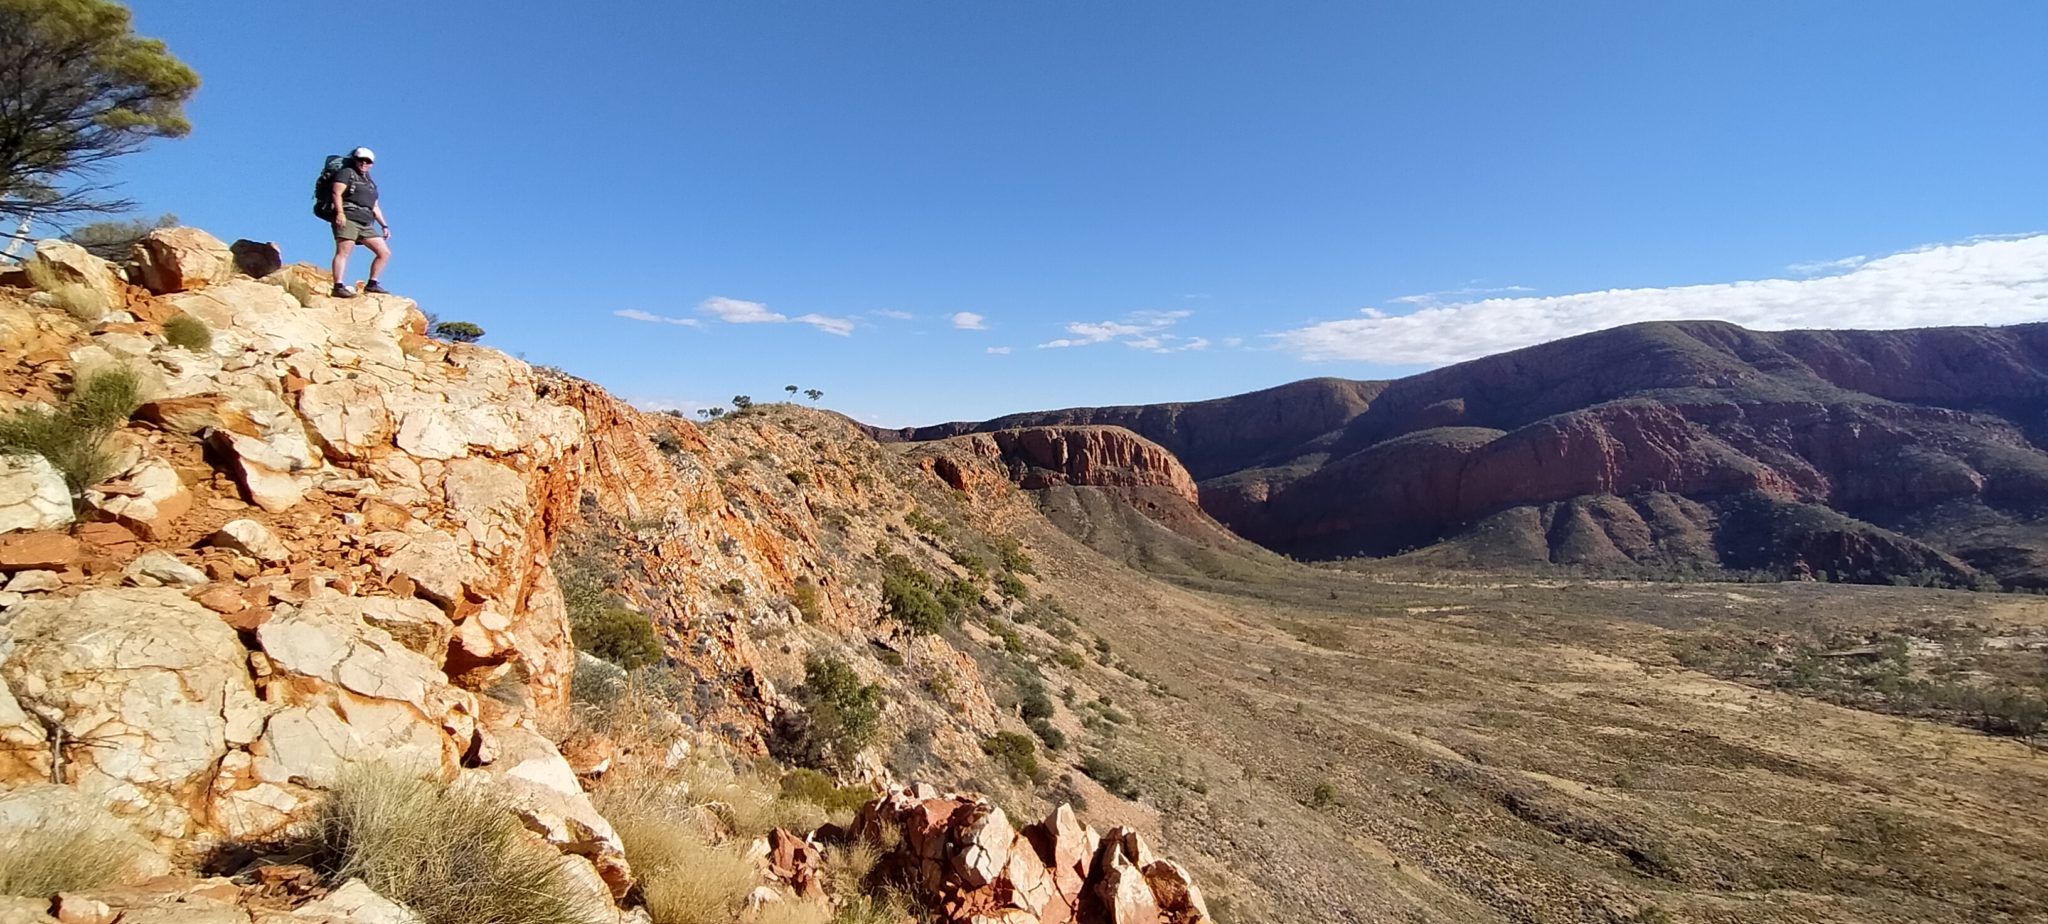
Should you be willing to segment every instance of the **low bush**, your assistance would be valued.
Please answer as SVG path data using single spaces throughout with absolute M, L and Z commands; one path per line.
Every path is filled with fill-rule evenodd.
M 878 685 L 863 683 L 847 661 L 834 657 L 814 654 L 806 660 L 806 679 L 802 694 L 809 720 L 807 737 L 815 753 L 842 766 L 850 765 L 855 755 L 876 740 L 880 723 L 882 688 Z
M 58 892 L 98 889 L 130 880 L 142 873 L 140 866 L 147 848 L 134 835 L 124 836 L 115 819 L 104 816 L 43 815 L 18 828 L 0 829 L 0 895 L 27 897 L 46 900 Z
M 858 786 L 840 787 L 828 776 L 814 769 L 800 768 L 786 772 L 780 780 L 779 789 L 783 797 L 813 804 L 833 815 L 850 814 L 874 799 L 874 794 L 869 788 Z
M 378 893 L 411 909 L 427 924 L 585 924 L 601 919 L 597 901 L 568 875 L 554 851 L 531 840 L 516 816 L 479 798 L 379 767 L 352 771 L 342 776 L 311 822 L 310 836 L 332 881 L 360 878 Z
M 735 920 L 757 880 L 755 868 L 742 852 L 737 837 L 719 845 L 683 793 L 696 793 L 684 787 L 643 782 L 637 784 L 613 783 L 600 789 L 593 800 L 621 838 L 637 880 L 636 887 L 654 924 L 708 924 Z
M 58 409 L 27 407 L 0 416 L 0 453 L 41 455 L 63 474 L 74 496 L 113 474 L 113 457 L 104 449 L 107 438 L 124 424 L 142 400 L 136 373 L 123 367 L 112 367 L 85 375 Z
M 196 352 L 204 352 L 211 348 L 213 341 L 213 333 L 205 323 L 192 315 L 180 313 L 165 321 L 163 325 L 166 341 L 172 346 Z
M 628 670 L 661 662 L 665 652 L 651 621 L 646 615 L 626 608 L 621 600 L 606 587 L 616 577 L 558 555 L 556 568 L 573 640 L 578 649 Z
M 1006 730 L 986 739 L 981 744 L 983 752 L 993 759 L 1011 780 L 1021 783 L 1039 781 L 1044 775 L 1037 759 L 1036 746 L 1031 736 Z
M 1104 755 L 1098 754 L 1085 758 L 1080 767 L 1083 774 L 1094 780 L 1115 795 L 1124 799 L 1136 799 L 1140 793 L 1135 780 L 1128 770 L 1116 764 Z
M 1067 741 L 1065 734 L 1051 724 L 1049 720 L 1042 718 L 1031 720 L 1027 723 L 1033 732 L 1044 744 L 1048 750 L 1056 751 L 1065 748 Z

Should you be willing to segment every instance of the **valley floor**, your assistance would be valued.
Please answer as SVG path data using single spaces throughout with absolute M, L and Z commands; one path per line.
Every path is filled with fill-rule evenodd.
M 1807 584 L 1652 584 L 1349 572 L 1300 566 L 1245 550 L 1163 551 L 1140 540 L 1121 549 L 1126 560 L 1148 562 L 1153 579 L 1079 553 L 1053 562 L 1068 586 L 1096 588 L 1097 597 L 1074 608 L 1113 625 L 1118 658 L 1152 693 L 1116 699 L 1137 717 L 1105 743 L 1103 760 L 1129 772 L 1159 820 L 1168 851 L 1205 858 L 1198 871 L 1230 921 L 2038 921 L 2048 915 L 2048 833 L 2033 812 L 2048 796 L 2048 759 L 2032 746 L 1938 719 L 1895 716 L 1821 701 L 1854 699 L 1810 676 L 1789 690 L 1771 667 L 1826 659 L 1825 640 L 1879 638 L 1902 629 L 2010 650 L 2037 675 L 2048 653 L 2029 646 L 2048 635 L 2048 600 L 2007 595 Z M 1746 676 L 1698 650 L 1753 646 Z

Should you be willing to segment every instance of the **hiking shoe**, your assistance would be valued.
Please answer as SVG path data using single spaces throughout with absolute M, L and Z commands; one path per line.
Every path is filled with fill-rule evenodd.
M 339 298 L 353 298 L 357 293 L 344 283 L 337 282 L 333 287 L 331 291 L 331 296 Z
M 361 292 L 369 294 L 391 294 L 375 279 L 369 279 L 363 286 Z

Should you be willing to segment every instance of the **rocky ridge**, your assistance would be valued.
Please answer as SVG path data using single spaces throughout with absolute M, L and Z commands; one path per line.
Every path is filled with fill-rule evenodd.
M 144 402 L 109 442 L 112 476 L 85 486 L 75 507 L 62 475 L 39 456 L 9 456 L 0 482 L 0 786 L 11 798 L 63 791 L 109 808 L 154 843 L 165 862 L 189 870 L 208 854 L 285 835 L 351 769 L 372 762 L 482 793 L 515 812 L 607 908 L 629 900 L 634 879 L 619 838 L 582 789 L 604 761 L 567 758 L 548 733 L 568 718 L 577 660 L 557 564 L 563 542 L 603 522 L 645 576 L 623 594 L 656 623 L 669 661 L 697 681 L 692 720 L 743 751 L 763 752 L 796 705 L 767 678 L 820 642 L 797 638 L 767 650 L 755 642 L 764 620 L 793 629 L 804 618 L 785 602 L 800 578 L 815 579 L 824 629 L 864 627 L 881 608 L 872 586 L 833 578 L 831 511 L 788 490 L 798 483 L 827 484 L 850 505 L 903 489 L 871 484 L 807 446 L 752 443 L 744 423 L 711 434 L 675 417 L 642 414 L 582 380 L 535 369 L 486 347 L 432 341 L 418 308 L 402 297 L 327 298 L 317 269 L 281 265 L 274 247 L 241 241 L 231 248 L 192 228 L 155 231 L 124 268 L 57 241 L 40 242 L 33 259 L 43 277 L 86 289 L 106 313 L 83 321 L 47 294 L 0 289 L 0 375 L 19 406 L 53 405 L 97 370 L 124 368 L 138 380 Z M 969 661 L 936 638 L 896 640 L 931 671 L 965 680 L 947 725 L 968 743 L 1002 725 Z M 1074 438 L 1094 448 L 1119 441 L 1095 433 L 995 446 L 1067 478 L 1094 478 L 1096 470 L 1047 451 Z M 1193 500 L 1193 483 L 1154 447 L 1118 444 L 1130 471 L 1150 471 Z M 776 482 L 733 477 L 719 459 L 769 456 L 789 477 Z M 206 347 L 171 347 L 163 324 L 181 315 L 200 320 L 213 334 Z M 241 883 L 187 883 L 180 896 L 233 908 Z M 398 920 L 307 905 L 288 919 Z M 1090 920 L 1151 921 L 1137 912 Z

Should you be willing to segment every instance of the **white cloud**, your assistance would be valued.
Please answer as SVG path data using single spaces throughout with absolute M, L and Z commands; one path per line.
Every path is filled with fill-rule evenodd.
M 612 312 L 614 316 L 637 321 L 668 324 L 692 327 L 701 327 L 701 321 L 693 318 L 681 318 L 660 315 L 636 309 L 623 309 Z
M 789 320 L 785 316 L 768 310 L 765 304 L 719 296 L 714 296 L 700 303 L 697 310 L 701 313 L 710 315 L 728 323 L 780 323 Z
M 1225 337 L 1220 340 L 1220 345 L 1227 349 L 1234 349 L 1240 347 L 1243 343 L 1243 337 Z
M 1833 260 L 1799 263 L 1788 266 L 1786 271 L 1802 276 L 1830 275 L 1855 269 L 1870 261 L 1868 257 L 1860 255 Z
M 989 347 L 985 349 L 985 353 L 997 355 L 1006 355 L 1012 353 L 1012 348 L 1007 346 Z
M 851 319 L 830 317 L 812 313 L 799 316 L 791 320 L 797 323 L 808 324 L 824 332 L 840 336 L 850 336 L 854 328 L 854 323 Z
M 950 318 L 952 326 L 958 329 L 969 330 L 987 330 L 984 316 L 976 313 L 963 311 L 953 314 Z
M 1323 322 L 1267 336 L 1306 361 L 1347 360 L 1391 364 L 1446 364 L 1619 325 L 1654 320 L 1722 320 L 1755 329 L 1845 328 L 1886 329 L 1951 325 L 2001 325 L 2048 319 L 2048 233 L 2016 238 L 1984 239 L 1922 248 L 1862 262 L 1842 273 L 1807 279 L 1773 279 L 1651 289 L 1612 290 L 1556 296 L 1495 298 L 1427 306 L 1401 316 L 1366 308 L 1359 318 Z
M 850 318 L 833 317 L 812 313 L 791 318 L 768 309 L 764 304 L 719 296 L 714 296 L 700 303 L 697 310 L 725 322 L 737 324 L 770 323 L 798 323 L 810 325 L 824 332 L 840 336 L 851 336 L 856 323 Z
M 1193 312 L 1184 310 L 1174 311 L 1135 311 L 1121 321 L 1071 322 L 1063 327 L 1070 336 L 1041 343 L 1038 348 L 1068 348 L 1117 341 L 1138 349 L 1160 351 L 1167 341 L 1179 339 L 1177 335 L 1163 333 Z
M 1439 304 L 1452 301 L 1468 301 L 1477 296 L 1488 296 L 1527 293 L 1535 290 L 1524 286 L 1505 286 L 1501 287 L 1467 287 L 1402 296 L 1390 299 L 1389 303 L 1420 306 Z
M 912 313 L 898 310 L 888 309 L 883 309 L 872 312 L 879 317 L 894 320 L 911 320 L 916 316 Z
M 685 398 L 640 396 L 627 399 L 629 404 L 644 412 L 655 412 L 676 411 L 688 416 L 694 416 L 698 410 L 711 407 L 710 403 Z

